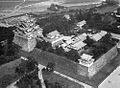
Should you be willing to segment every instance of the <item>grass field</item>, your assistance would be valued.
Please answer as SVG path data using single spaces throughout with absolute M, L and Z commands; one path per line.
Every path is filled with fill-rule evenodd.
M 0 0 L 0 10 L 13 10 L 15 6 L 20 5 L 20 6 L 26 6 L 26 5 L 35 4 L 35 3 L 39 3 L 47 0 L 27 0 L 24 2 L 24 0 Z M 22 4 L 21 3 L 22 3 Z M 21 4 L 21 5 L 20 4 Z
M 99 0 L 66 0 L 66 3 L 64 4 L 74 4 L 83 3 L 96 2 L 101 1 Z
M 1 66 L 0 67 L 0 88 L 4 88 L 12 82 L 16 80 L 17 80 L 18 76 L 15 74 L 15 70 L 16 66 L 17 66 L 22 62 L 20 61 L 22 60 L 18 59 L 14 61 L 12 61 L 10 62 Z
M 49 0 L 25 0 L 25 3 L 24 0 L 0 0 L 0 10 L 6 10 L 7 9 L 7 10 L 13 9 L 17 5 L 21 4 L 20 6 L 26 6 L 31 4 L 40 3 L 40 2 L 49 1 Z M 97 2 L 101 0 L 66 0 L 65 4 L 91 3 L 90 2 Z M 23 2 L 24 2 L 24 3 Z M 21 4 L 22 3 L 22 4 Z
M 51 83 L 55 83 L 56 82 L 61 83 L 59 84 L 63 87 L 61 88 L 84 88 L 80 86 L 83 86 L 72 81 L 62 77 L 58 75 L 53 73 L 48 75 L 49 74 L 46 74 L 42 73 L 44 74 L 43 77 L 46 81 L 47 80 Z
M 33 4 L 31 5 L 45 1 L 48 1 L 46 0 L 25 0 L 25 3 L 24 0 L 0 0 L 0 14 L 1 18 L 5 17 L 9 17 L 14 15 L 26 13 L 28 12 L 28 13 L 35 10 L 36 12 L 38 10 L 39 11 L 41 11 L 41 9 L 39 10 L 39 8 L 37 9 L 38 8 L 35 8 L 39 6 L 34 7 L 29 5 Z M 30 8 L 27 7 L 26 9 L 26 6 L 30 6 Z M 22 10 L 20 9 L 19 8 L 19 7 L 23 9 Z
M 10 10 L 14 9 L 15 6 L 23 2 L 20 2 L 22 1 L 18 2 L 0 2 L 0 10 Z
M 2 17 L 7 15 L 7 17 L 9 13 L 13 14 L 8 16 L 12 16 L 16 14 L 19 14 L 33 12 L 38 12 L 45 11 L 46 10 L 46 6 L 49 6 L 51 2 L 44 2 L 46 1 L 50 1 L 48 0 L 0 0 L 0 16 Z M 66 0 L 66 3 L 62 5 L 65 6 L 69 6 L 70 8 L 71 4 L 73 6 L 78 5 L 82 5 L 78 3 L 82 3 L 84 4 L 88 3 L 97 2 L 101 0 L 67 0 L 69 1 Z M 35 3 L 39 3 L 40 4 L 37 4 Z M 40 3 L 42 2 L 43 2 L 45 3 Z M 34 4 L 36 4 L 36 5 L 32 5 Z

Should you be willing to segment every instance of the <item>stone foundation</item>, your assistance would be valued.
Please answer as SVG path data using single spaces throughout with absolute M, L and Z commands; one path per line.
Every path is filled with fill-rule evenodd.
M 83 76 L 91 78 L 92 77 L 98 72 L 99 72 L 100 68 L 101 70 L 103 66 L 104 66 L 117 56 L 118 52 L 117 50 L 117 46 L 114 46 L 113 48 L 108 51 L 108 52 L 103 55 L 97 60 L 93 63 L 94 64 L 89 67 L 90 68 L 80 65 L 77 66 L 78 70 L 78 74 Z
M 22 36 L 17 35 L 15 34 L 13 42 L 18 45 L 22 48 L 22 50 L 29 52 L 33 50 L 35 48 L 36 44 L 36 39 L 35 38 L 29 39 L 25 38 Z

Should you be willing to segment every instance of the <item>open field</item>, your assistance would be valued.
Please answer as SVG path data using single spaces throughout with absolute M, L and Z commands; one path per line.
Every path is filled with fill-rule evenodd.
M 67 78 L 62 77 L 59 75 L 53 73 L 51 74 L 44 74 L 43 72 L 43 77 L 44 79 L 49 81 L 51 83 L 55 83 L 56 82 L 60 83 L 61 86 L 62 84 L 62 88 L 84 88 L 80 86 L 83 86 L 72 81 L 67 79 Z
M 24 6 L 31 5 L 29 4 L 41 3 L 39 2 L 50 1 L 48 0 L 0 0 L 0 10 L 4 10 L 8 9 L 8 10 L 12 9 L 17 5 Z M 83 4 L 87 3 L 98 2 L 102 0 L 66 0 L 64 4 L 78 4 L 83 3 Z M 24 3 L 24 1 L 25 1 L 25 2 Z M 20 5 L 20 4 L 21 4 L 22 5 Z
M 40 3 L 44 1 L 48 1 L 46 0 L 0 0 L 0 14 L 1 18 L 6 17 L 8 17 L 18 14 L 18 15 L 23 13 L 27 13 L 28 11 L 28 13 L 35 10 L 35 11 L 39 9 L 37 9 L 35 8 L 39 6 L 34 7 L 33 4 Z M 22 7 L 22 11 L 21 9 Z M 31 8 L 28 8 L 29 7 Z
M 23 3 L 20 1 L 16 1 L 18 2 L 0 2 L 0 10 L 10 10 L 14 9 L 15 6 L 21 4 L 19 3 Z
M 76 6 L 85 6 L 93 4 L 99 4 L 103 1 L 101 0 L 69 0 L 62 4 L 62 5 L 67 7 Z
M 32 12 L 38 12 L 45 11 L 47 7 L 45 6 L 50 6 L 51 3 L 54 3 L 50 1 L 52 0 L 0 0 L 0 16 L 3 17 L 8 17 L 8 13 L 9 15 L 9 17 L 17 14 L 20 14 Z M 85 5 L 85 6 L 94 2 L 95 3 L 101 0 L 66 0 L 65 3 L 61 3 L 62 5 L 70 7 L 71 6 L 78 6 Z
M 20 6 L 24 6 L 32 4 L 39 3 L 47 0 L 26 0 L 24 3 L 24 0 L 0 0 L 0 10 L 13 10 L 15 6 L 20 5 Z
M 0 67 L 0 88 L 6 88 L 4 87 L 10 84 L 10 83 L 18 79 L 18 77 L 15 73 L 15 69 L 17 65 L 18 66 L 21 62 L 21 61 L 22 60 L 18 59 L 14 61 L 12 61 L 10 62 L 1 66 Z
M 66 3 L 64 4 L 75 4 L 82 3 L 95 2 L 102 1 L 100 0 L 66 0 Z

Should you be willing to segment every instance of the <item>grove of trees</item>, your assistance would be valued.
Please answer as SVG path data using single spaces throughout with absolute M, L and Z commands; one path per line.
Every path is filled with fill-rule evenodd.
M 13 31 L 16 27 L 7 27 L 9 28 L 5 27 L 0 27 L 0 65 L 1 65 L 8 62 L 19 58 L 19 57 L 18 53 L 17 55 L 19 47 L 14 44 L 13 43 L 14 34 Z
M 56 30 L 62 34 L 67 35 L 71 35 L 72 33 L 73 27 L 75 23 L 75 21 L 76 21 L 72 15 L 70 15 L 71 19 L 72 20 L 69 20 L 65 19 L 63 15 L 62 16 L 60 15 L 61 16 L 57 15 L 55 16 L 51 16 L 47 18 L 40 20 L 39 20 L 36 22 L 39 26 L 40 24 L 40 28 L 41 26 L 44 30 L 43 29 L 43 34 L 44 36 L 50 32 Z

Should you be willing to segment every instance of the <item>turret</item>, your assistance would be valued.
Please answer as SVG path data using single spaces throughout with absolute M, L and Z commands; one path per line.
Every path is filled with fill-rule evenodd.
M 37 25 L 35 23 L 34 17 L 33 19 L 28 17 L 25 18 L 25 16 L 23 17 L 21 17 L 21 21 L 20 22 L 16 27 L 17 27 L 15 31 L 14 29 L 14 35 L 15 33 L 14 40 L 13 42 L 18 45 L 22 48 L 22 50 L 29 52 L 33 50 L 35 48 L 36 44 L 36 40 L 38 27 L 36 27 Z

